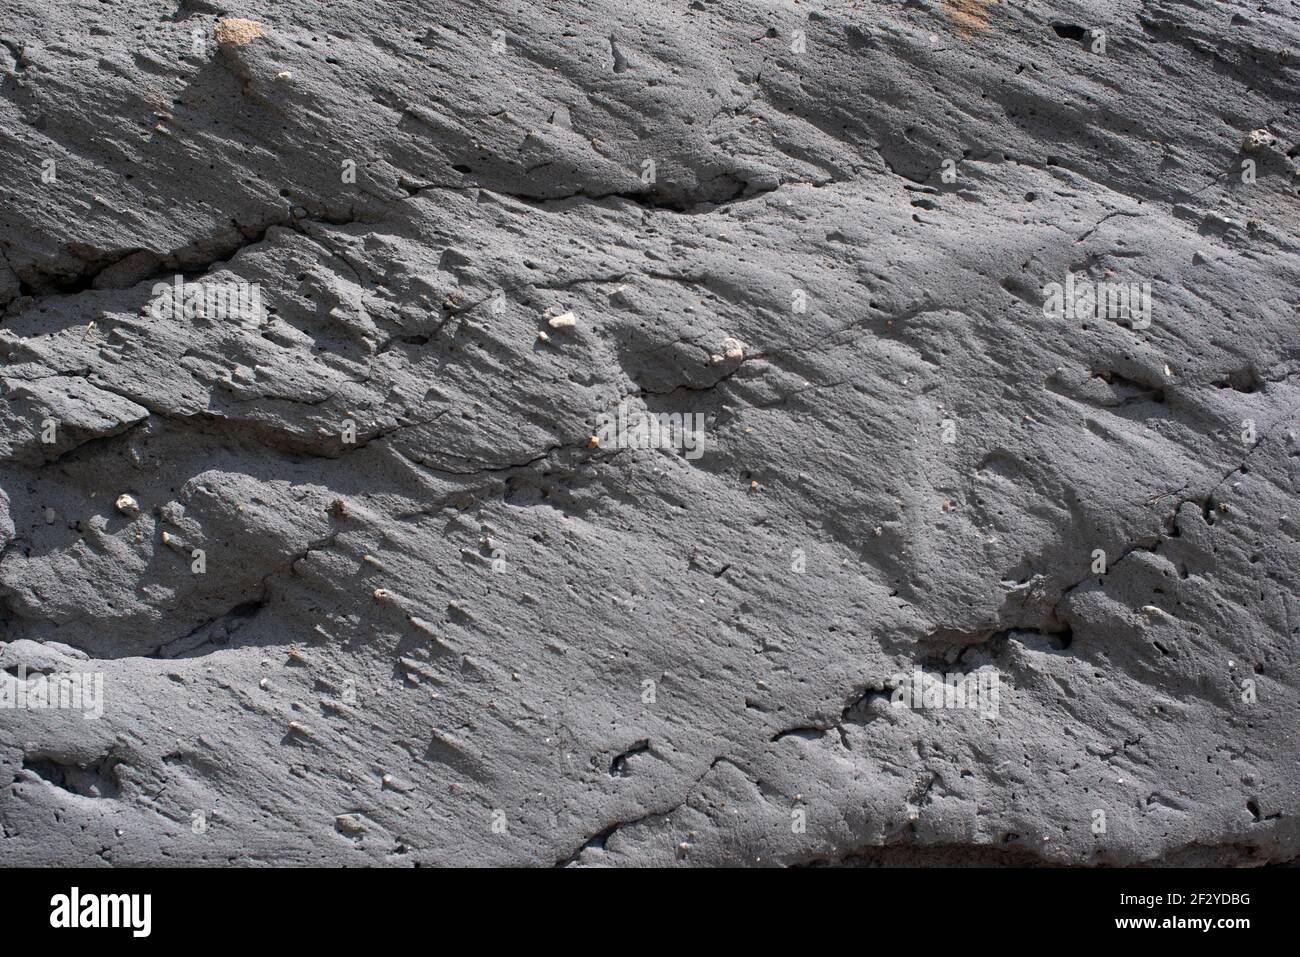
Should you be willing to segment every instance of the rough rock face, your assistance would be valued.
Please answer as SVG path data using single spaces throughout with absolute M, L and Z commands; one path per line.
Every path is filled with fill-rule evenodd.
M 359 864 L 1268 863 L 1300 854 L 1297 748 L 1299 247 L 1300 25 L 1294 4 L 1164 0 L 797 3 L 732 0 L 363 3 L 9 0 L 0 23 L 0 667 L 0 860 L 9 864 Z M 79 706 L 37 707 L 60 681 L 86 690 Z

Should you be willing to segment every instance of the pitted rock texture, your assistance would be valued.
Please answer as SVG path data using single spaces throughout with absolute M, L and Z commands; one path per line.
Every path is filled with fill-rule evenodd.
M 103 713 L 0 708 L 0 860 L 7 864 L 691 865 L 1280 863 L 1300 854 L 1297 735 L 1300 190 L 1296 5 L 1198 1 L 749 3 L 736 0 L 361 3 L 7 0 L 0 18 L 0 659 L 7 688 L 60 672 L 103 674 Z M 703 415 L 703 455 L 599 441 L 600 417 L 619 411 Z M 897 677 L 919 670 L 998 679 L 997 716 L 968 709 L 893 707 Z M 1046 315 L 1045 288 L 1073 282 L 1149 284 L 1150 323 L 1112 314 Z M 254 308 L 196 315 L 153 308 L 175 283 L 256 291 Z

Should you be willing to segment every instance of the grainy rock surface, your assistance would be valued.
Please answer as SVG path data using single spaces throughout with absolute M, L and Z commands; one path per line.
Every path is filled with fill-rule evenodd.
M 1300 854 L 1297 729 L 1300 200 L 1297 5 L 1196 0 L 813 2 L 280 2 L 4 0 L 0 8 L 0 655 L 6 696 L 62 673 L 103 675 L 102 710 L 0 708 L 0 860 L 7 864 L 750 865 L 840 863 L 1269 863 Z M 996 709 L 895 706 L 900 678 L 921 669 L 997 687 Z M 1050 311 L 1050 287 L 1069 283 L 1149 286 L 1150 311 Z M 606 425 L 679 412 L 697 426 L 674 448 L 640 448 Z M 229 291 L 198 315 L 167 296 L 177 285 Z

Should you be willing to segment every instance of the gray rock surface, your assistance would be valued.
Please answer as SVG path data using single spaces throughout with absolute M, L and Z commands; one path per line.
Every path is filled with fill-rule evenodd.
M 0 708 L 0 862 L 7 864 L 749 865 L 843 863 L 1264 864 L 1300 855 L 1297 730 L 1300 191 L 1300 18 L 1295 4 L 1168 0 L 747 3 L 740 0 L 362 3 L 7 0 L 0 22 L 0 676 L 8 695 L 61 673 L 102 675 L 102 717 L 81 709 Z M 895 705 L 899 678 L 919 670 L 998 683 L 997 712 Z M 1047 315 L 1048 288 L 1071 282 L 1149 285 L 1151 314 Z M 701 422 L 690 449 L 625 447 L 600 430 L 620 408 Z M 178 282 L 231 292 L 203 316 L 157 306 Z

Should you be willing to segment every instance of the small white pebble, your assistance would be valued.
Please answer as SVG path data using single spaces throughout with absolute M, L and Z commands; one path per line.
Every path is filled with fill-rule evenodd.
M 128 494 L 122 494 L 115 500 L 115 506 L 120 513 L 128 515 L 134 515 L 139 513 L 140 509 L 136 500 Z
M 548 323 L 551 328 L 556 330 L 571 329 L 575 327 L 578 322 L 574 313 L 570 311 L 550 318 Z
M 1251 152 L 1255 151 L 1266 146 L 1271 146 L 1275 141 L 1275 137 L 1265 128 L 1260 128 L 1249 132 L 1246 136 L 1241 147 L 1244 151 Z

